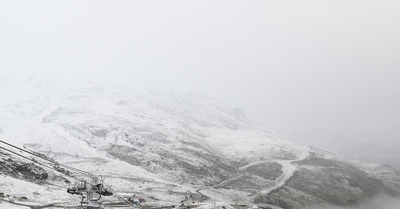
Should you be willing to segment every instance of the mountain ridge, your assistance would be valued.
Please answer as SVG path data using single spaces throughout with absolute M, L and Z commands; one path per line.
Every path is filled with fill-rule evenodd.
M 308 208 L 317 204 L 334 205 L 354 205 L 360 203 L 382 191 L 391 195 L 400 195 L 400 178 L 397 172 L 388 168 L 384 169 L 374 164 L 357 163 L 336 158 L 329 154 L 285 140 L 277 132 L 260 128 L 251 123 L 240 110 L 230 108 L 210 98 L 193 93 L 182 93 L 170 92 L 166 93 L 143 91 L 134 94 L 130 89 L 110 86 L 105 87 L 92 83 L 76 83 L 60 84 L 33 78 L 15 88 L 19 94 L 14 95 L 15 90 L 4 88 L 0 93 L 5 97 L 0 104 L 0 111 L 2 115 L 0 137 L 12 139 L 14 143 L 45 154 L 62 164 L 66 164 L 95 173 L 101 173 L 107 177 L 110 184 L 125 192 L 138 193 L 166 201 L 164 193 L 171 193 L 168 198 L 179 201 L 188 189 L 202 197 L 198 201 L 214 199 L 231 204 L 239 202 L 250 205 L 255 203 L 284 208 Z M 329 194 L 341 188 L 345 188 L 341 193 Z M 312 177 L 320 179 L 314 186 Z M 324 192 L 314 193 L 319 190 Z

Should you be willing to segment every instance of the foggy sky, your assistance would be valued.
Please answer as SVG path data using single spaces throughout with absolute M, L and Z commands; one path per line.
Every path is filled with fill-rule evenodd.
M 353 148 L 359 150 L 358 142 L 383 142 L 388 144 L 380 152 L 384 152 L 400 142 L 400 3 L 396 1 L 351 0 L 347 1 L 228 1 L 1 1 L 0 8 L 0 76 L 36 74 L 68 75 L 86 79 L 126 83 L 134 88 L 144 88 L 181 91 L 193 91 L 205 94 L 227 103 L 233 107 L 239 107 L 255 122 L 280 131 L 296 140 L 318 146 L 351 153 Z

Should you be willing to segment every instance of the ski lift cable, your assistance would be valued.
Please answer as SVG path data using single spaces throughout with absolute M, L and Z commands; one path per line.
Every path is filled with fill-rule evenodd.
M 49 166 L 36 161 L 27 157 L 17 153 L 11 150 L 5 148 L 1 146 L 0 145 L 0 149 L 2 149 L 13 154 L 30 161 L 32 161 L 32 162 L 47 168 L 57 172 L 58 173 L 63 174 L 61 175 L 65 175 L 67 174 L 62 173 L 59 171 Z M 74 178 L 75 178 L 75 177 L 67 175 L 69 177 Z
M 2 143 L 12 147 L 19 150 L 27 153 L 37 157 L 41 159 L 59 166 L 73 170 L 80 172 L 87 175 L 91 175 L 90 173 L 73 167 L 58 163 L 45 158 L 41 156 L 34 152 L 30 151 L 26 149 L 21 148 L 6 142 L 2 140 L 0 140 L 0 143 Z
M 112 194 L 118 197 L 124 201 L 126 203 L 128 204 L 126 205 L 135 206 L 133 207 L 137 206 L 127 200 L 123 197 L 117 194 L 111 187 L 106 185 L 103 183 L 104 187 L 108 188 L 109 189 L 114 193 Z
M 36 164 L 40 165 L 44 167 L 52 170 L 56 172 L 61 174 L 63 177 L 67 176 L 74 179 L 78 181 L 81 181 L 82 179 L 76 177 L 71 175 L 67 175 L 55 169 L 50 166 L 44 164 L 36 161 L 25 156 L 8 149 L 1 146 L 0 145 L 0 149 L 2 149 L 13 154 L 25 159 L 31 161 Z M 60 186 L 58 185 L 52 184 L 50 185 L 56 186 L 61 188 L 65 188 L 65 186 Z M 88 184 L 92 186 L 96 186 L 95 185 L 89 182 L 85 182 Z
M 37 154 L 36 153 L 20 147 L 13 145 L 2 140 L 0 140 L 0 143 L 2 143 L 29 154 L 39 158 L 55 165 L 58 165 L 65 168 L 78 171 L 86 175 L 94 176 L 92 173 L 81 170 L 76 168 L 55 162 L 45 158 Z M 13 152 L 13 153 L 29 160 L 35 163 L 36 163 L 35 161 L 28 158 L 17 153 Z M 77 180 L 81 180 L 71 175 L 67 175 L 69 176 L 76 179 Z M 46 166 L 38 162 L 37 163 L 41 165 Z M 53 168 L 49 167 L 53 170 L 55 169 Z M 88 183 L 90 184 L 89 181 Z
M 19 150 L 35 156 L 41 159 L 51 163 L 56 164 L 63 167 L 80 172 L 86 174 L 90 174 L 90 173 L 79 169 L 62 164 L 54 162 L 41 156 L 36 153 L 23 148 L 21 148 L 17 146 L 13 145 L 2 140 L 0 140 L 0 143 L 2 143 L 12 147 Z
M 44 167 L 52 170 L 64 176 L 66 176 L 74 179 L 78 181 L 83 180 L 80 178 L 76 177 L 72 175 L 68 175 L 63 173 L 52 167 L 36 161 L 36 160 L 31 159 L 25 156 L 8 149 L 1 146 L 0 145 L 0 149 L 6 150 L 7 151 L 15 155 L 19 156 L 36 164 L 40 165 Z M 25 151 L 21 148 L 19 148 L 15 146 L 10 144 L 13 147 L 22 151 Z M 58 163 L 55 163 L 51 161 L 41 158 L 42 159 L 47 161 L 51 163 L 56 165 Z M 88 185 L 95 186 L 89 182 L 86 183 L 90 184 Z M 32 154 L 35 156 L 38 156 L 34 154 Z
M 36 153 L 30 151 L 11 144 L 6 142 L 2 140 L 0 140 L 0 142 L 7 145 L 19 150 L 27 153 L 34 156 L 51 163 L 55 165 L 60 165 L 58 166 L 64 167 L 68 169 L 75 170 L 88 175 L 92 175 L 93 176 L 94 175 L 90 173 L 85 171 L 61 164 L 54 162 L 36 154 Z M 62 175 L 66 175 L 67 174 L 62 173 L 59 171 L 51 167 L 44 164 L 38 162 L 27 157 L 10 150 L 0 146 L 0 148 L 5 150 L 11 153 L 19 156 L 23 158 L 45 167 L 62 174 Z M 114 195 L 120 198 L 126 203 L 131 206 L 136 206 L 124 198 L 116 193 L 115 192 L 111 187 L 104 185 L 106 187 L 112 191 Z M 73 178 L 78 181 L 83 180 L 71 175 L 67 175 L 69 177 Z M 93 186 L 94 185 L 89 182 L 87 182 L 88 184 Z
M 0 140 L 0 143 L 2 143 L 12 147 L 21 151 L 25 152 L 29 154 L 37 157 L 41 159 L 51 163 L 57 165 L 73 170 L 86 174 L 91 174 L 87 172 L 82 170 L 78 169 L 65 165 L 52 161 L 41 156 L 34 152 L 30 151 L 26 149 L 21 148 L 6 142 L 2 140 Z
M 58 172 L 60 172 L 51 167 L 41 163 L 37 162 L 34 160 L 22 155 L 15 152 L 11 150 L 5 148 L 1 146 L 0 145 L 0 149 L 2 149 L 13 154 L 23 158 L 27 160 L 32 161 L 34 163 L 38 164 L 42 166 Z

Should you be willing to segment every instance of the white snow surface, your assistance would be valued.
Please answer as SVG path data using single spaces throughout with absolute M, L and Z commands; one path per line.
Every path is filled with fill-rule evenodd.
M 160 92 L 136 90 L 117 85 L 90 83 L 73 79 L 59 80 L 52 78 L 42 78 L 32 77 L 25 80 L 0 80 L 0 139 L 18 146 L 41 152 L 63 164 L 104 176 L 106 184 L 119 193 L 128 195 L 137 194 L 148 198 L 152 196 L 161 201 L 178 202 L 186 191 L 199 191 L 203 194 L 213 197 L 223 204 L 250 200 L 250 193 L 236 190 L 225 190 L 218 187 L 224 184 L 239 180 L 243 175 L 241 171 L 247 167 L 266 162 L 275 162 L 281 165 L 283 173 L 270 186 L 259 191 L 257 195 L 266 194 L 284 185 L 297 169 L 294 163 L 309 156 L 310 148 L 283 139 L 282 135 L 274 131 L 260 128 L 252 122 L 241 112 L 211 98 L 194 93 Z M 26 196 L 30 199 L 35 199 L 36 203 L 63 202 L 73 201 L 74 198 L 59 187 L 42 186 L 5 176 L 0 177 L 0 189 L 11 195 Z M 233 170 L 229 178 L 222 182 L 214 182 L 217 176 L 205 177 L 204 183 L 187 179 L 188 174 L 182 169 L 168 168 L 157 162 L 164 162 L 172 164 L 182 161 L 199 168 L 212 167 L 212 163 L 201 157 L 210 155 L 219 159 Z M 0 208 L 13 208 L 8 203 L 0 202 Z M 141 156 L 145 157 L 134 163 L 128 161 Z M 177 155 L 179 159 L 171 158 L 170 153 Z M 214 206 L 204 205 L 199 208 L 209 208 Z M 130 159 L 121 159 L 120 154 Z M 241 167 L 231 162 L 242 163 Z M 39 196 L 34 192 L 39 190 Z

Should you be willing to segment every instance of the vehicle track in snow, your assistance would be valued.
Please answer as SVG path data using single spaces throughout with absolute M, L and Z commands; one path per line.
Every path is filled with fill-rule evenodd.
M 268 188 L 261 190 L 257 193 L 253 195 L 250 196 L 250 199 L 253 200 L 257 197 L 261 195 L 265 195 L 285 185 L 286 185 L 286 183 L 293 175 L 297 170 L 297 168 L 293 163 L 301 161 L 305 159 L 309 156 L 309 152 L 304 152 L 298 159 L 292 160 L 283 160 L 269 161 L 271 162 L 275 162 L 281 165 L 282 167 L 282 173 L 279 177 L 274 180 L 274 185 Z M 249 166 L 251 166 L 260 163 L 265 163 L 268 161 L 259 161 L 261 162 L 257 162 L 249 164 Z
M 277 159 L 269 160 L 265 160 L 247 163 L 241 166 L 235 167 L 236 173 L 237 171 L 237 176 L 226 180 L 218 184 L 211 186 L 201 188 L 195 191 L 203 196 L 200 192 L 201 190 L 205 190 L 209 188 L 214 188 L 216 189 L 220 187 L 241 179 L 247 174 L 245 172 L 247 168 L 255 165 L 275 162 L 281 165 L 282 174 L 273 181 L 273 185 L 258 192 L 250 196 L 250 200 L 253 200 L 260 195 L 265 195 L 285 185 L 286 183 L 293 175 L 297 171 L 297 167 L 293 164 L 303 160 L 309 156 L 309 151 L 305 152 L 301 153 L 297 159 L 289 160 L 275 160 Z

